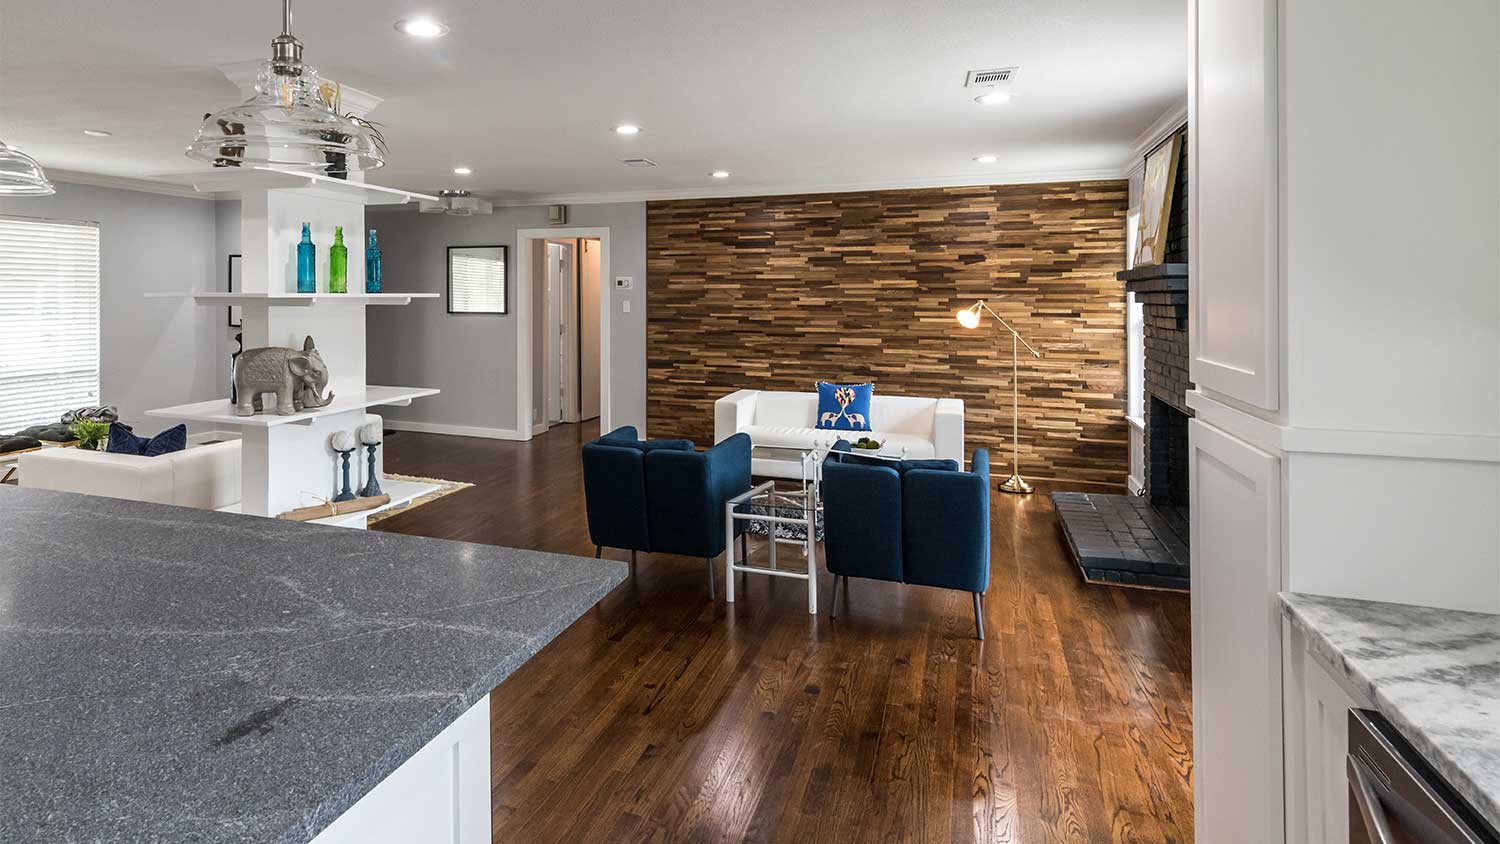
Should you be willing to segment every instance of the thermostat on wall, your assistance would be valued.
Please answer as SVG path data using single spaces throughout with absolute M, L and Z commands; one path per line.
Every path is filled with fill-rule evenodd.
M 633 277 L 627 276 L 615 276 L 615 285 L 616 289 L 627 290 L 632 288 L 633 284 Z

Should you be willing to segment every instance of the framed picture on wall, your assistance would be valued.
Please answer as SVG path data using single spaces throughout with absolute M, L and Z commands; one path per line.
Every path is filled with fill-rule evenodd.
M 231 253 L 228 257 L 227 276 L 227 286 L 229 294 L 239 291 L 242 283 L 241 274 L 241 255 Z M 242 307 L 230 304 L 227 309 L 227 323 L 229 327 L 237 328 L 242 327 Z
M 489 246 L 448 246 L 447 251 L 447 271 L 448 287 L 447 306 L 449 314 L 508 314 L 508 288 L 506 272 L 507 247 L 503 245 Z
M 1147 155 L 1144 170 L 1138 233 L 1134 266 L 1150 266 L 1164 263 L 1167 232 L 1176 180 L 1182 137 L 1180 133 L 1174 135 Z

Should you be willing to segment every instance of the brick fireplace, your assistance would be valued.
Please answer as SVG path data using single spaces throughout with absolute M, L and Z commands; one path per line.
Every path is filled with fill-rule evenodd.
M 1164 264 L 1131 269 L 1117 274 L 1142 307 L 1144 350 L 1144 460 L 1141 496 L 1070 493 L 1053 493 L 1052 497 L 1065 537 L 1085 579 L 1094 582 L 1186 590 L 1189 581 L 1188 424 L 1193 412 L 1185 405 L 1189 382 L 1187 163 L 1184 142 L 1169 220 Z

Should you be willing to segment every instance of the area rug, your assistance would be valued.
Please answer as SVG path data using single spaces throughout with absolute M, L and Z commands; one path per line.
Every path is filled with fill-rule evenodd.
M 388 473 L 385 478 L 411 482 L 431 483 L 440 485 L 439 489 L 425 495 L 419 496 L 405 505 L 380 512 L 369 516 L 366 524 L 374 524 L 395 515 L 399 515 L 475 485 L 471 483 Z

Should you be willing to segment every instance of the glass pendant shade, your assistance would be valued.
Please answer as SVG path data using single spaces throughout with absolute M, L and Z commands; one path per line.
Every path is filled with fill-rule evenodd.
M 27 154 L 0 141 L 0 195 L 9 196 L 42 196 L 54 194 L 55 190 L 38 163 Z
M 322 82 L 315 68 L 293 59 L 279 58 L 264 62 L 257 77 L 254 95 L 246 102 L 207 116 L 187 150 L 188 156 L 220 167 L 258 165 L 336 175 L 378 168 L 385 163 L 383 145 L 375 129 L 363 121 L 337 113 L 339 100 L 337 84 Z

